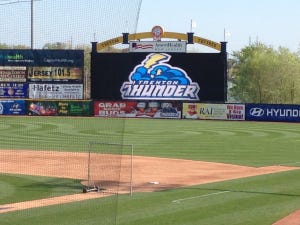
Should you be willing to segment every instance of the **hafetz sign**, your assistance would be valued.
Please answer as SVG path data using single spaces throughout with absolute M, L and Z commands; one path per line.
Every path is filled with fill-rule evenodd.
M 171 55 L 164 53 L 154 53 L 147 55 L 145 59 L 138 65 L 132 71 L 129 76 L 129 81 L 124 82 L 120 90 L 121 92 L 122 99 L 140 99 L 149 100 L 153 99 L 158 100 L 162 100 L 166 99 L 171 100 L 199 100 L 198 93 L 200 89 L 198 83 L 192 81 L 186 72 L 182 69 L 178 67 L 175 67 L 169 64 L 168 63 L 171 58 Z
M 130 42 L 129 43 L 129 52 L 153 52 L 151 53 L 158 52 L 186 52 L 186 47 L 187 43 L 184 41 L 161 41 L 157 42 L 145 41 L 132 41 Z
M 29 98 L 36 99 L 83 99 L 83 85 L 81 84 L 61 84 L 41 83 L 30 83 L 29 86 Z

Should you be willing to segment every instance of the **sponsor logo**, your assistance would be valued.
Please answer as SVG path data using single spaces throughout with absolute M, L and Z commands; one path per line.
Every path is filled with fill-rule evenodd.
M 26 56 L 25 56 L 20 53 L 17 53 L 13 54 L 0 54 L 0 59 L 7 60 L 7 62 L 18 62 L 31 63 L 35 61 L 32 59 L 26 59 Z
M 269 117 L 276 117 L 287 118 L 289 117 L 296 118 L 300 117 L 300 111 L 299 109 L 281 108 L 266 108 L 264 109 L 256 107 L 255 108 L 251 108 L 250 111 L 249 110 L 251 116 L 256 117 L 260 117 L 264 116 Z
M 256 117 L 260 117 L 264 115 L 264 110 L 260 108 L 252 108 L 250 111 L 250 115 Z
M 161 38 L 163 34 L 163 32 L 164 32 L 162 27 L 160 26 L 154 26 L 151 31 L 153 38 L 154 41 L 158 41 L 162 39 Z
M 300 117 L 300 110 L 298 109 L 276 109 L 272 108 L 270 109 L 266 109 L 266 115 L 272 117 Z
M 122 95 L 122 99 L 156 99 L 191 100 L 199 100 L 198 93 L 200 89 L 198 83 L 192 82 L 190 78 L 185 71 L 180 68 L 171 66 L 172 65 L 165 63 L 170 60 L 171 56 L 167 54 L 163 53 L 153 53 L 148 55 L 144 61 L 140 64 L 136 66 L 129 76 L 129 82 L 124 82 L 120 90 Z
M 150 53 L 159 52 L 163 53 L 168 52 L 168 53 L 173 52 L 186 52 L 186 45 L 187 43 L 183 41 L 160 41 L 156 42 L 144 41 L 143 42 L 139 41 L 135 41 L 128 43 L 130 44 L 129 51 L 132 52 L 148 52 Z
M 0 114 L 3 114 L 4 108 L 1 102 L 0 103 Z

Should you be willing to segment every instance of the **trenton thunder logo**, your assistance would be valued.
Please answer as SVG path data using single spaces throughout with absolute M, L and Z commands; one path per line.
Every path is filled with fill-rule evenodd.
M 192 82 L 190 78 L 185 71 L 177 67 L 173 67 L 165 62 L 167 62 L 170 60 L 171 56 L 167 54 L 163 53 L 153 53 L 148 55 L 147 55 L 146 59 L 140 64 L 136 66 L 129 76 L 129 82 L 124 82 L 120 90 L 122 94 L 122 99 L 155 99 L 161 100 L 165 99 L 182 100 L 199 100 L 198 93 L 200 89 L 198 83 Z

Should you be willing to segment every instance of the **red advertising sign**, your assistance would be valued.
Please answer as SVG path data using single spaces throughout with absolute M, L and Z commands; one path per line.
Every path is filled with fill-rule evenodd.
M 136 117 L 136 118 L 140 117 L 147 118 L 181 118 L 181 103 L 175 102 L 161 102 L 155 101 L 147 102 L 141 101 L 143 102 L 131 101 L 126 102 L 120 101 L 94 101 L 94 116 L 105 117 Z
M 94 114 L 95 116 L 104 117 L 130 117 L 130 116 L 134 111 L 134 107 L 136 104 L 136 102 L 130 102 L 112 101 L 95 101 L 94 104 Z

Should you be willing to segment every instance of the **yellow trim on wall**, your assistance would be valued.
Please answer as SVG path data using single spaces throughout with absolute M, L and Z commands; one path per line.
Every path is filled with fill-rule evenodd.
M 196 36 L 193 36 L 193 42 L 199 44 L 221 51 L 221 44 L 217 42 L 215 42 L 211 40 Z M 97 43 L 97 52 L 103 51 L 106 48 L 113 45 L 123 43 L 123 36 L 120 36 L 115 38 L 107 40 L 103 42 Z M 164 32 L 162 36 L 162 38 L 167 38 L 172 39 L 183 40 L 187 41 L 188 39 L 188 35 L 184 33 L 168 32 Z M 151 32 L 143 32 L 141 33 L 129 34 L 128 37 L 128 41 L 144 39 L 149 38 L 153 38 L 153 36 Z

